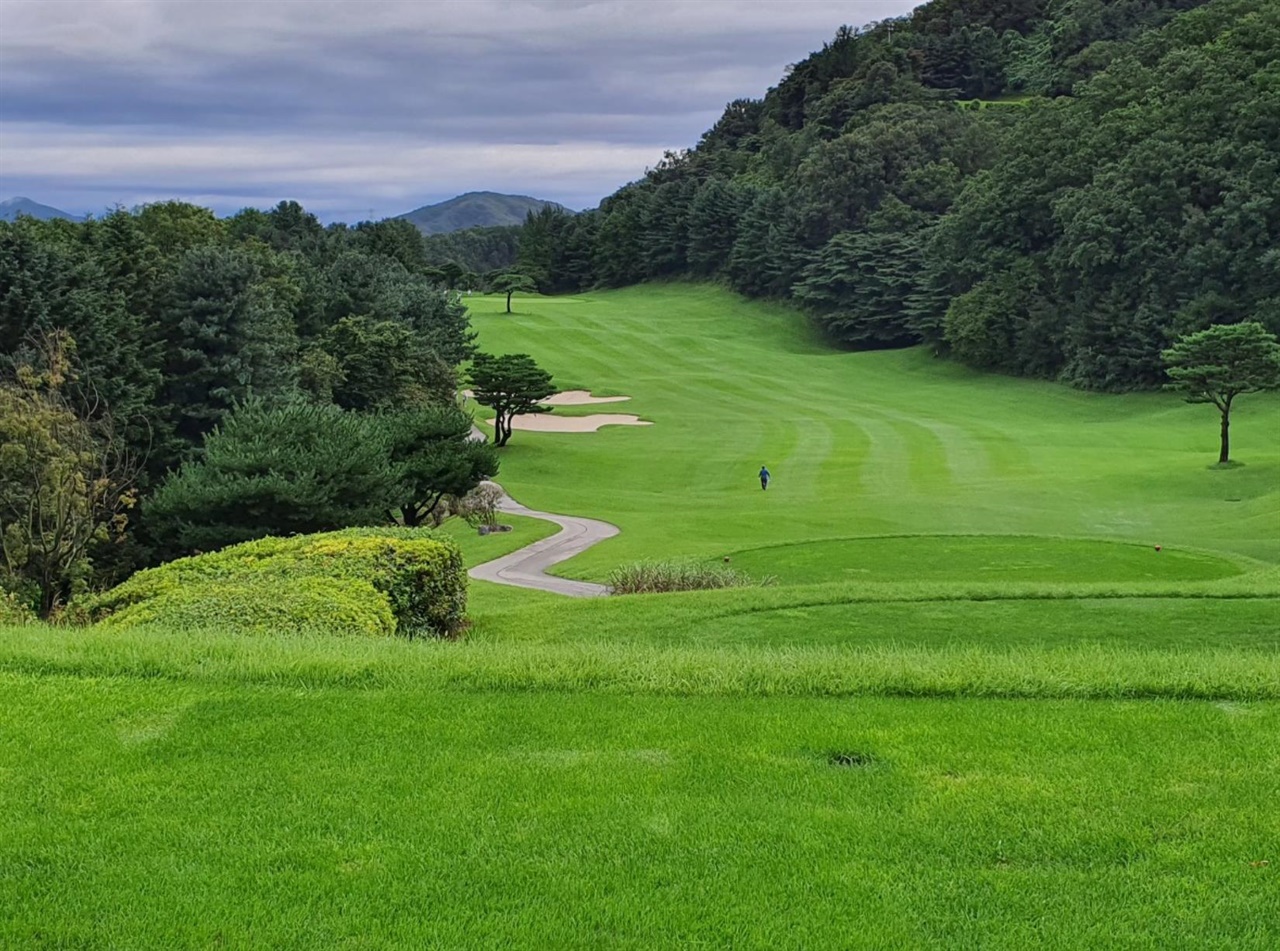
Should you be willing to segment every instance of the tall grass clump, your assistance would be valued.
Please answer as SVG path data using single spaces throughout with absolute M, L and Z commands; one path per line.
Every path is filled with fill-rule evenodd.
M 774 580 L 770 577 L 757 580 L 738 570 L 720 565 L 678 560 L 647 560 L 620 566 L 612 571 L 608 578 L 608 583 L 615 594 L 659 593 L 770 585 Z

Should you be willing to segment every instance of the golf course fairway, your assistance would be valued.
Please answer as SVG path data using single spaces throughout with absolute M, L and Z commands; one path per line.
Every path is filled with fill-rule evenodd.
M 830 348 L 791 307 L 743 300 L 716 286 L 664 284 L 564 298 L 467 297 L 482 351 L 531 354 L 562 389 L 631 398 L 616 407 L 651 424 L 575 432 L 516 432 L 501 453 L 500 484 L 529 509 L 608 521 L 620 531 L 552 571 L 599 584 L 627 563 L 670 560 L 741 570 L 753 583 L 719 590 L 582 598 L 472 581 L 468 630 L 456 640 L 231 634 L 218 625 L 86 629 L 35 624 L 0 629 L 0 909 L 0 946 L 19 948 L 1146 948 L 1275 949 L 1280 931 L 1280 398 L 1247 394 L 1232 417 L 1236 468 L 1216 468 L 1217 414 L 1167 393 L 1103 394 L 971 372 L 921 349 L 852 353 Z M 513 530 L 482 536 L 456 519 L 443 525 L 471 568 L 550 536 L 550 523 L 504 515 Z M 590 415 L 598 406 L 565 405 L 554 416 Z M 762 464 L 774 474 L 767 492 L 755 477 Z

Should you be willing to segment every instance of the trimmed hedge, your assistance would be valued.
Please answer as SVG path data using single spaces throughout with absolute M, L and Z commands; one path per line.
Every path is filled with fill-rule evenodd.
M 249 632 L 317 630 L 374 635 L 453 635 L 464 625 L 467 580 L 460 550 L 452 539 L 420 529 L 356 529 L 287 538 L 266 538 L 179 560 L 137 574 L 110 591 L 79 601 L 75 612 L 88 621 L 115 627 L 153 622 L 228 627 Z

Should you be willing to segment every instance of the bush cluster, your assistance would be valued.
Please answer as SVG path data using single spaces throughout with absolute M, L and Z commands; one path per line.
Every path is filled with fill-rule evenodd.
M 608 582 L 615 594 L 655 593 L 769 585 L 773 583 L 773 578 L 756 580 L 737 570 L 719 565 L 680 561 L 642 561 L 618 567 L 610 574 Z
M 18 625 L 30 623 L 35 620 L 35 615 L 16 593 L 0 590 L 0 625 Z
M 86 621 L 113 626 L 131 626 L 162 620 L 169 624 L 200 625 L 212 623 L 252 633 L 320 631 L 374 635 L 453 635 L 463 626 L 466 602 L 466 577 L 459 548 L 451 539 L 419 529 L 360 528 L 288 538 L 266 538 L 175 561 L 139 573 L 110 591 L 79 601 L 75 612 Z

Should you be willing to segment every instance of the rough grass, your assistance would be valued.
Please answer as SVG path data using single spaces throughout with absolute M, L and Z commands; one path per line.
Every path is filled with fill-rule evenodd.
M 684 627 L 681 642 L 628 640 L 610 626 L 577 640 L 474 641 L 458 644 L 319 638 L 249 638 L 210 629 L 155 627 L 122 631 L 49 629 L 39 625 L 0 630 L 0 669 L 20 673 L 321 687 L 635 693 L 680 696 L 688 695 L 849 697 L 864 696 L 1074 699 L 1150 698 L 1244 700 L 1280 699 L 1280 656 L 1265 608 L 1244 616 L 1252 626 L 1229 640 L 1155 648 L 1143 645 L 1141 629 L 1126 642 L 1058 631 L 1055 639 L 1007 643 L 997 635 L 986 639 L 872 640 L 868 643 L 730 643 L 724 637 L 701 640 L 698 627 Z
M 746 573 L 724 565 L 702 564 L 690 561 L 668 560 L 651 560 L 622 565 L 610 572 L 607 582 L 615 594 L 648 594 L 763 586 L 773 584 L 773 579 L 767 575 L 756 580 Z

